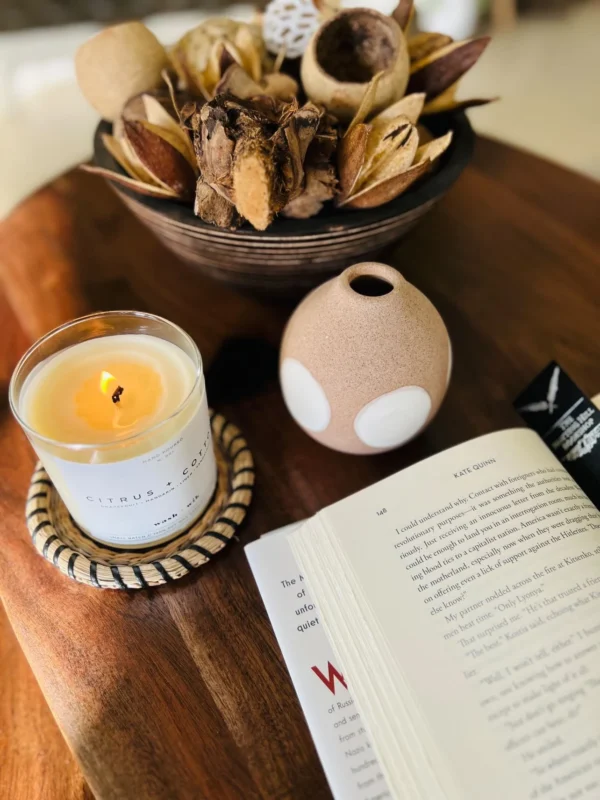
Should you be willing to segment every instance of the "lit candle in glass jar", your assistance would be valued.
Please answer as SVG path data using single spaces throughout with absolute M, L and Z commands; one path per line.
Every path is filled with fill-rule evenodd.
M 217 475 L 200 354 L 192 340 L 180 329 L 163 319 L 135 312 L 110 312 L 82 318 L 53 331 L 33 346 L 18 365 L 10 385 L 11 406 L 76 523 L 96 541 L 127 548 L 168 540 L 188 528 L 207 506 L 215 490 Z

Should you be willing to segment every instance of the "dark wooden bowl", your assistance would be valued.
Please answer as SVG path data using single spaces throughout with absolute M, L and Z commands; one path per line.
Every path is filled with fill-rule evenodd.
M 474 144 L 474 133 L 464 112 L 427 118 L 427 125 L 436 137 L 452 129 L 454 134 L 452 143 L 435 172 L 423 179 L 394 201 L 372 210 L 337 210 L 329 203 L 319 215 L 308 220 L 278 219 L 265 231 L 256 231 L 248 224 L 235 231 L 221 229 L 205 223 L 195 216 L 191 207 L 178 202 L 144 197 L 120 186 L 112 185 L 132 212 L 177 255 L 200 273 L 237 288 L 265 295 L 300 295 L 352 263 L 373 258 L 381 249 L 405 235 L 445 193 L 456 180 L 471 158 Z M 110 123 L 100 122 L 93 142 L 95 164 L 114 170 L 122 171 L 102 144 L 100 133 L 110 132 Z

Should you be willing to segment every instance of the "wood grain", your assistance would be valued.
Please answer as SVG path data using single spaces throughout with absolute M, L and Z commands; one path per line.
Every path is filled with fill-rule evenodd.
M 600 231 L 594 222 L 600 188 L 555 166 L 491 141 L 480 141 L 473 164 L 443 202 L 406 240 L 388 251 L 385 258 L 431 298 L 446 320 L 454 346 L 455 368 L 448 397 L 435 421 L 419 439 L 394 453 L 368 458 L 345 456 L 323 448 L 303 434 L 287 414 L 276 382 L 272 354 L 290 309 L 240 297 L 219 286 L 196 279 L 130 215 L 100 180 L 73 172 L 33 198 L 0 227 L 1 253 L 28 274 L 57 266 L 71 265 L 65 285 L 77 284 L 82 295 L 56 307 L 51 289 L 20 306 L 20 292 L 8 291 L 19 317 L 32 313 L 37 319 L 26 326 L 30 336 L 72 311 L 72 303 L 92 308 L 144 306 L 183 324 L 196 338 L 205 357 L 211 401 L 246 433 L 257 463 L 257 495 L 239 544 L 180 584 L 153 592 L 108 593 L 73 584 L 33 551 L 22 518 L 23 503 L 34 458 L 3 406 L 0 455 L 0 593 L 9 618 L 51 710 L 96 797 L 103 798 L 319 800 L 330 794 L 241 546 L 267 530 L 298 519 L 425 456 L 476 435 L 520 423 L 511 407 L 512 397 L 553 356 L 590 393 L 600 390 L 600 362 L 597 344 L 597 299 L 600 294 Z M 16 722 L 8 710 L 14 697 L 43 713 L 34 683 L 17 685 L 23 662 L 14 656 L 1 661 L 0 724 L 20 745 L 9 748 L 0 766 L 0 797 L 62 798 L 57 785 L 81 786 L 81 777 L 55 738 L 56 757 L 39 764 L 28 757 L 40 735 L 33 725 Z M 39 262 L 40 196 L 52 215 L 52 197 L 73 224 L 57 227 L 47 260 Z M 0 344 L 4 381 L 27 342 L 13 317 L 7 315 Z M 237 386 L 224 382 L 221 362 L 232 357 L 247 367 Z M 43 770 L 46 791 L 21 788 L 40 779 Z M 9 288 L 15 274 L 12 267 L 3 275 Z M 248 342 L 260 344 L 249 359 Z

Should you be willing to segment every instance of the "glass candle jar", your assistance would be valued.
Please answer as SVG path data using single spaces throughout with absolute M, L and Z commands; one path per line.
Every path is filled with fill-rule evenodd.
M 21 359 L 12 377 L 9 392 L 11 410 L 25 432 L 77 526 L 99 543 L 128 549 L 165 542 L 188 528 L 207 507 L 216 489 L 217 475 L 201 358 L 195 343 L 183 330 L 158 316 L 132 311 L 116 311 L 89 315 L 61 326 L 40 339 Z

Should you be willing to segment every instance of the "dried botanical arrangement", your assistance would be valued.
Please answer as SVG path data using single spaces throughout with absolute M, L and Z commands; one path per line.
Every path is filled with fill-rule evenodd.
M 123 171 L 116 172 L 92 165 L 83 167 L 141 194 L 193 204 L 195 214 L 207 223 L 232 230 L 247 221 L 257 230 L 265 230 L 278 215 L 296 218 L 314 217 L 328 201 L 343 209 L 375 208 L 394 199 L 431 171 L 451 143 L 452 132 L 434 139 L 426 126 L 426 116 L 487 103 L 489 99 L 457 100 L 459 79 L 476 63 L 488 43 L 487 36 L 458 43 L 442 33 L 408 33 L 413 15 L 413 0 L 402 0 L 390 17 L 366 8 L 339 10 L 338 0 L 271 0 L 264 13 L 252 24 L 221 18 L 208 19 L 166 49 L 139 21 L 108 28 L 81 46 L 76 56 L 76 72 L 82 92 L 103 117 L 113 123 L 113 135 L 103 135 L 103 144 Z

